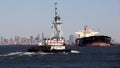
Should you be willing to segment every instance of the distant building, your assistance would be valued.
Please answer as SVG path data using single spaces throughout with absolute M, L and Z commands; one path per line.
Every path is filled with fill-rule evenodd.
M 0 44 L 3 44 L 4 43 L 4 39 L 2 35 L 0 39 Z
M 75 36 L 74 35 L 70 35 L 69 40 L 69 44 L 74 44 L 75 42 Z
M 42 33 L 42 40 L 46 39 L 45 38 L 44 33 Z
M 38 34 L 36 38 L 37 38 L 38 41 L 40 41 L 40 34 Z

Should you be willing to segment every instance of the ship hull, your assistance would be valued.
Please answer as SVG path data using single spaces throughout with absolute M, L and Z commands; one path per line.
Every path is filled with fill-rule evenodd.
M 59 47 L 59 45 L 53 45 L 53 46 L 52 45 L 49 45 L 49 46 L 48 45 L 46 46 L 46 45 L 43 45 L 43 46 L 33 47 L 28 49 L 28 52 L 46 52 L 49 53 L 52 52 L 52 53 L 71 52 L 71 49 L 69 47 L 65 46 L 65 48 L 62 48 L 60 49 L 60 47 L 62 47 L 62 45 L 60 45 L 60 47 Z M 55 49 L 55 47 L 58 47 L 58 48 Z M 54 48 L 53 48 L 54 47 Z M 59 48 L 59 49 L 58 49 Z
M 92 36 L 88 37 L 78 38 L 75 40 L 76 45 L 81 46 L 111 46 L 111 37 L 105 36 Z

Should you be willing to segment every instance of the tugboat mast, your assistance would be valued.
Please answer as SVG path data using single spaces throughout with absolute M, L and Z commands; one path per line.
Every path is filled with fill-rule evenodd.
M 57 2 L 53 4 L 55 4 L 55 18 L 57 15 Z
M 63 23 L 61 23 L 61 19 L 57 12 L 57 1 L 55 4 L 55 15 L 53 25 L 54 23 L 55 33 L 55 38 L 57 38 L 57 40 L 62 40 L 63 36 L 61 26 L 59 26 Z

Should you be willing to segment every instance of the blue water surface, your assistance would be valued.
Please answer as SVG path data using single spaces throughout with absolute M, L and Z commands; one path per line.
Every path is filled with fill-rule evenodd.
M 50 53 L 36 52 L 38 53 L 31 52 L 27 52 L 27 49 L 31 47 L 34 47 L 34 45 L 32 46 L 28 46 L 18 45 L 19 46 L 8 45 L 10 46 L 6 45 L 2 46 L 1 44 L 0 49 L 0 68 L 120 68 L 120 46 L 118 45 L 119 46 L 105 47 L 94 47 L 86 46 L 82 47 L 78 46 L 71 46 L 71 48 L 73 52 L 71 53 Z

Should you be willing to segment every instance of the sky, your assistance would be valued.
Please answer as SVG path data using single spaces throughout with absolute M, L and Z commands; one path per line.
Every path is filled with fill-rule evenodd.
M 107 35 L 111 37 L 112 37 L 113 40 L 120 41 L 120 4 L 120 0 L 0 0 L 0 36 L 9 37 L 19 36 L 24 37 L 28 37 L 32 35 L 34 35 L 33 36 L 38 34 L 45 33 L 46 35 L 50 35 L 51 31 L 52 21 L 53 23 L 54 11 L 54 3 L 57 2 L 58 12 L 62 19 L 62 27 L 63 33 L 66 39 L 69 39 L 69 35 L 72 34 L 74 35 L 76 31 L 81 31 L 84 27 L 86 24 L 90 29 L 101 32 L 100 33 L 100 34 Z

